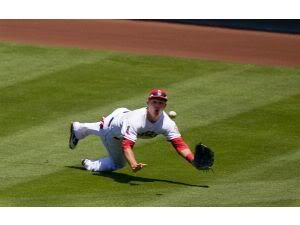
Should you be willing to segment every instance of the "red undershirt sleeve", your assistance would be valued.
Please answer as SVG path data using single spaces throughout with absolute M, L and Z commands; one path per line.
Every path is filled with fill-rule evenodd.
M 135 142 L 131 141 L 131 140 L 124 138 L 122 142 L 122 147 L 123 151 L 126 151 L 129 147 L 131 150 L 134 146 Z
M 184 141 L 182 137 L 180 137 L 170 140 L 173 146 L 176 150 L 178 152 L 179 152 L 185 149 L 189 148 L 187 144 Z

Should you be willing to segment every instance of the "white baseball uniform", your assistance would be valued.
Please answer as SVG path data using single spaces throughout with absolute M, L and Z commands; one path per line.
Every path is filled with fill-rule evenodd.
M 164 112 L 161 114 L 159 119 L 154 124 L 147 119 L 147 107 L 142 108 L 131 111 L 126 108 L 119 108 L 114 111 L 102 121 L 94 123 L 83 123 L 75 122 L 73 123 L 75 135 L 78 139 L 82 139 L 91 134 L 96 135 L 100 137 L 110 156 L 96 160 L 85 160 L 85 169 L 93 171 L 111 171 L 123 168 L 126 164 L 126 160 L 124 156 L 121 143 L 124 138 L 134 142 L 136 142 L 138 138 L 153 138 L 160 134 L 164 135 L 168 141 L 172 140 L 181 136 L 174 121 L 170 119 L 168 115 Z

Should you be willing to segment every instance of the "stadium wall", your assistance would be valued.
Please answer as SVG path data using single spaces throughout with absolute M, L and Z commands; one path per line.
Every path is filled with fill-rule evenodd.
M 168 20 L 159 20 L 165 22 L 180 23 L 197 25 L 201 25 L 218 27 L 222 27 L 239 29 L 256 30 L 274 32 L 289 33 L 296 34 L 300 34 L 300 20 L 287 20 L 289 19 L 284 20 L 268 19 L 270 20 L 262 19 L 242 19 L 244 20 L 236 19 L 172 19 Z

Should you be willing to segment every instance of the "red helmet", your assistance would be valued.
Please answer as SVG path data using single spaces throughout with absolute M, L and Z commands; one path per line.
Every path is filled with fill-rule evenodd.
M 149 94 L 148 99 L 161 99 L 166 101 L 168 100 L 167 95 L 165 90 L 159 89 L 152 89 Z

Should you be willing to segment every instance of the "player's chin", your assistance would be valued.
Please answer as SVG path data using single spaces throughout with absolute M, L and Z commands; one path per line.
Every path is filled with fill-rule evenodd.
M 155 108 L 154 113 L 156 116 L 160 114 L 161 111 L 159 109 L 156 109 Z

